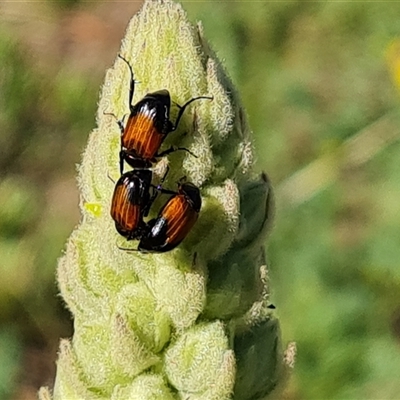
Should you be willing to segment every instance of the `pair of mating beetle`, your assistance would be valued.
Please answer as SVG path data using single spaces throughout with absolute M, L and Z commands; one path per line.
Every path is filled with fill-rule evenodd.
M 159 158 L 176 151 L 183 150 L 188 152 L 194 156 L 188 149 L 173 146 L 162 152 L 158 153 L 162 143 L 168 134 L 176 130 L 180 120 L 187 106 L 195 100 L 213 98 L 204 96 L 193 98 L 180 107 L 174 125 L 170 120 L 171 97 L 166 89 L 147 94 L 144 98 L 134 105 L 132 103 L 135 85 L 133 70 L 128 61 L 123 56 L 117 55 L 128 65 L 130 72 L 130 79 L 129 102 L 130 114 L 124 127 L 122 120 L 117 120 L 121 133 L 121 149 L 119 155 L 120 170 L 121 176 L 116 183 L 111 206 L 111 215 L 114 220 L 117 231 L 128 240 L 139 240 L 137 251 L 146 252 L 167 252 L 179 245 L 189 232 L 197 220 L 201 205 L 201 195 L 198 187 L 182 178 L 178 184 L 178 192 L 163 189 L 162 185 L 169 169 L 157 186 L 152 183 L 153 175 L 151 167 Z M 162 208 L 157 217 L 145 223 L 144 218 L 148 216 L 150 209 L 159 193 L 172 195 Z M 123 173 L 124 162 L 131 166 L 133 170 Z

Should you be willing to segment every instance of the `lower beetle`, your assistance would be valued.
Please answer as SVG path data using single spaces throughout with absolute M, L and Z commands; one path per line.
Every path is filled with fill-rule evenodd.
M 137 249 L 142 252 L 148 252 L 161 253 L 169 251 L 178 246 L 187 235 L 197 220 L 200 210 L 202 201 L 199 188 L 190 182 L 179 183 L 178 192 L 168 200 L 155 219 L 149 221 L 146 228 L 146 232 L 142 235 Z
M 152 170 L 143 170 L 132 170 L 122 175 L 117 181 L 112 199 L 111 209 L 110 213 L 115 222 L 116 230 L 129 241 L 140 237 L 144 231 L 145 225 L 143 219 L 148 213 L 156 193 L 150 194 L 152 175 Z
M 171 194 L 175 195 L 175 192 L 164 189 L 162 185 L 169 171 L 168 167 L 158 186 L 152 185 L 152 171 L 148 169 L 141 169 L 128 171 L 121 176 L 116 183 L 113 195 L 110 214 L 115 222 L 116 229 L 120 235 L 124 236 L 128 240 L 140 239 L 144 233 L 148 230 L 143 218 L 147 216 L 154 201 L 158 193 Z

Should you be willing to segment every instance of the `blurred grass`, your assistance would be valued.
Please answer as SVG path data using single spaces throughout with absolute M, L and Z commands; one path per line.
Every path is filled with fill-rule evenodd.
M 284 395 L 284 399 L 398 399 L 400 391 L 400 234 L 400 153 L 399 72 L 400 7 L 398 3 L 338 2 L 243 2 L 183 2 L 193 21 L 201 19 L 207 36 L 238 86 L 254 132 L 259 168 L 268 172 L 276 189 L 277 215 L 268 250 L 274 303 L 281 321 L 284 340 L 295 340 L 298 344 L 298 356 L 293 376 Z M 126 22 L 133 9 L 128 3 L 64 1 L 63 7 L 51 2 L 38 16 L 39 30 L 27 16 L 32 11 L 27 4 L 8 8 L 0 27 L 0 144 L 2 148 L 0 194 L 0 272 L 0 351 L 3 366 L 0 370 L 0 397 L 20 398 L 34 395 L 35 388 L 51 379 L 58 337 L 70 334 L 69 317 L 61 311 L 54 281 L 56 259 L 61 253 L 66 238 L 77 220 L 77 196 L 74 184 L 74 169 L 94 120 L 98 89 L 105 70 L 117 53 Z M 33 349 L 41 349 L 47 363 L 36 377 L 32 370 L 38 369 L 39 357 L 27 357 Z M 16 26 L 13 22 L 22 15 L 27 23 Z M 115 39 L 107 43 L 106 35 Z

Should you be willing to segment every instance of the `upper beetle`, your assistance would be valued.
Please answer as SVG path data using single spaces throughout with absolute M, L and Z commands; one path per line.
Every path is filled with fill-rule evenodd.
M 179 111 L 175 123 L 170 122 L 170 114 L 171 100 L 170 93 L 165 89 L 146 94 L 139 102 L 134 105 L 132 103 L 135 85 L 133 70 L 128 61 L 120 55 L 117 56 L 128 64 L 131 76 L 130 80 L 129 101 L 130 114 L 124 127 L 122 120 L 118 122 L 121 133 L 121 148 L 119 156 L 120 162 L 120 172 L 123 173 L 123 167 L 124 161 L 134 168 L 150 168 L 153 162 L 155 162 L 157 157 L 161 157 L 177 150 L 184 150 L 190 152 L 184 148 L 172 146 L 168 149 L 159 153 L 158 152 L 163 142 L 168 134 L 176 130 L 183 114 L 187 106 L 196 100 L 201 99 L 214 99 L 211 97 L 201 96 L 193 98 L 188 101 L 182 106 L 178 105 Z
M 190 182 L 179 183 L 178 192 L 168 200 L 155 219 L 150 220 L 147 225 L 146 229 L 141 238 L 137 249 L 142 252 L 149 252 L 160 253 L 170 251 L 180 244 L 190 231 L 197 220 L 201 207 L 202 202 L 199 188 Z

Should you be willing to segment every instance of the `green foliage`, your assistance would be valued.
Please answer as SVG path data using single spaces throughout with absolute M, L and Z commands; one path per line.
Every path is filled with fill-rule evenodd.
M 398 130 L 400 120 L 392 110 L 398 107 L 398 95 L 389 79 L 385 57 L 385 53 L 392 40 L 400 35 L 399 25 L 400 7 L 394 4 L 277 2 L 273 3 L 213 3 L 211 13 L 205 4 L 187 2 L 188 10 L 202 19 L 211 41 L 218 44 L 219 54 L 235 72 L 254 132 L 259 166 L 269 171 L 276 190 L 277 216 L 268 251 L 273 287 L 273 301 L 281 319 L 284 339 L 297 341 L 299 353 L 289 391 L 291 398 L 322 399 L 362 398 L 367 399 L 397 399 L 400 387 L 394 375 L 400 371 L 399 355 L 398 303 L 400 284 L 398 277 L 399 243 L 399 213 L 398 191 L 400 146 L 394 142 L 396 134 L 386 143 L 378 139 Z M 355 157 L 366 160 L 356 165 L 346 154 L 346 140 L 359 134 L 360 138 L 354 151 Z M 315 164 L 315 168 L 307 175 L 295 174 Z
M 16 334 L 15 329 L 9 328 L 0 330 L 0 352 L 2 361 L 0 364 L 0 398 L 8 398 L 12 392 L 17 379 L 17 375 L 19 370 L 19 364 L 21 356 L 21 344 L 17 335 Z
M 26 50 L 6 28 L 3 20 L 0 25 L 0 68 L 1 72 L 0 87 L 0 132 L 1 157 L 0 162 L 0 199 L 2 206 L 0 212 L 0 271 L 2 278 L 0 282 L 0 325 L 6 332 L 13 331 L 8 337 L 10 350 L 17 347 L 20 352 L 29 351 L 29 346 L 43 348 L 58 340 L 55 336 L 68 334 L 66 314 L 61 315 L 54 277 L 54 266 L 64 242 L 74 223 L 65 201 L 69 195 L 65 184 L 67 171 L 72 175 L 74 168 L 71 149 L 78 148 L 77 137 L 82 142 L 81 132 L 89 129 L 93 122 L 87 121 L 85 113 L 94 111 L 96 88 L 89 89 L 70 76 L 67 84 L 65 74 L 60 85 L 61 92 L 57 94 L 58 84 L 57 80 L 39 70 Z M 73 127 L 65 117 L 66 112 L 60 110 L 59 96 L 68 99 L 68 108 L 77 103 L 77 92 L 81 97 L 79 101 L 80 107 L 68 116 L 74 123 Z M 1 352 L 4 369 L 15 372 L 22 357 L 8 357 L 6 349 Z M 7 381 L 8 390 L 12 393 L 20 382 L 16 379 Z M 64 88 L 75 86 L 74 92 L 68 93 Z M 14 374 L 19 377 L 26 375 L 19 370 Z M 0 386 L 7 385 L 1 377 Z M 32 380 L 30 370 L 26 374 Z M 87 95 L 91 93 L 92 99 Z

